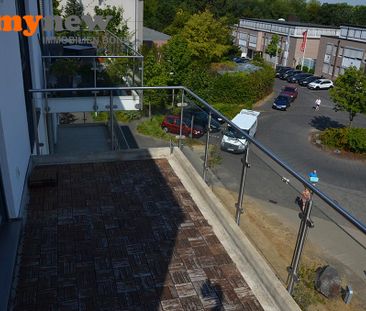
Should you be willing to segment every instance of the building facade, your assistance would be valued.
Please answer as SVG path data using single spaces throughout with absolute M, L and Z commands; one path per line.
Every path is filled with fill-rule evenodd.
M 359 69 L 365 69 L 366 57 L 366 27 L 344 26 L 340 26 L 340 34 L 338 37 L 334 36 L 322 36 L 320 41 L 318 59 L 315 70 L 316 75 L 322 75 L 327 78 L 332 79 L 336 79 L 338 75 L 343 73 L 346 68 L 353 66 Z
M 241 19 L 239 23 L 234 29 L 233 33 L 235 42 L 240 48 L 242 52 L 242 56 L 252 58 L 256 53 L 260 53 L 267 61 L 278 64 L 295 67 L 302 64 L 304 57 L 304 65 L 311 68 L 315 69 L 315 64 L 318 54 L 321 35 L 338 36 L 340 31 L 336 28 L 327 26 L 309 24 L 293 22 L 287 22 L 283 20 L 274 20 L 252 19 L 247 19 Z M 271 57 L 265 51 L 272 38 L 275 34 L 279 36 L 278 57 Z M 307 32 L 307 40 L 305 52 L 300 51 L 303 40 L 304 32 Z
M 97 6 L 104 8 L 108 6 L 114 7 L 112 6 L 118 7 L 123 9 L 123 17 L 126 21 L 128 27 L 131 34 L 131 42 L 136 50 L 143 42 L 143 8 L 144 4 L 143 0 L 80 0 L 83 6 L 84 10 L 84 14 L 95 15 L 94 8 Z M 66 6 L 67 0 L 61 0 L 60 4 L 63 8 Z

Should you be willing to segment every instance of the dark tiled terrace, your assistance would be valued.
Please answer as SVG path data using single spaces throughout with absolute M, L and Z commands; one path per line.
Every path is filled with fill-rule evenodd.
M 15 310 L 207 310 L 262 310 L 261 306 L 192 199 L 166 160 L 134 161 L 44 166 L 34 169 L 26 222 L 19 250 L 18 274 L 14 281 L 14 295 L 11 306 Z

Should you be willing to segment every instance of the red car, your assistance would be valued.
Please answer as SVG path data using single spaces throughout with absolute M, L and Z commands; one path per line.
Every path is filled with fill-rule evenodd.
M 293 102 L 297 97 L 298 95 L 298 90 L 296 86 L 290 85 L 288 85 L 283 87 L 281 92 L 280 95 L 284 95 L 290 97 Z
M 180 116 L 168 115 L 169 116 L 165 116 L 164 120 L 162 122 L 161 126 L 164 131 L 176 134 L 180 134 L 180 126 L 181 118 Z M 192 137 L 196 138 L 204 135 L 205 131 L 203 127 L 198 125 L 193 124 L 193 129 L 191 126 L 191 120 L 187 119 L 188 118 L 183 118 L 182 134 L 185 136 L 190 136 L 192 133 Z

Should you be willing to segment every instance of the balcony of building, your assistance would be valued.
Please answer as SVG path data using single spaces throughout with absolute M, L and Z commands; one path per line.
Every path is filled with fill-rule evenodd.
M 171 105 L 162 112 L 150 108 L 151 116 L 146 116 L 145 120 L 161 115 L 180 115 L 187 124 L 186 114 L 193 109 L 200 112 L 200 118 L 190 118 L 191 130 L 201 122 L 207 122 L 203 135 L 196 137 L 182 128 L 176 133 L 167 134 L 168 140 L 151 139 L 137 132 L 135 123 L 119 123 L 114 116 L 119 111 L 111 104 L 104 134 L 100 135 L 84 126 L 84 134 L 80 131 L 83 113 L 78 115 L 80 124 L 74 125 L 77 130 L 63 133 L 68 144 L 62 146 L 66 152 L 55 152 L 51 155 L 39 155 L 32 158 L 28 182 L 29 200 L 25 209 L 9 304 L 10 310 L 210 310 L 300 310 L 290 294 L 300 302 L 312 299 L 307 287 L 309 281 L 304 273 L 309 267 L 330 265 L 336 268 L 342 277 L 343 298 L 346 294 L 346 285 L 353 289 L 352 307 L 356 310 L 365 303 L 365 281 L 362 275 L 366 258 L 364 225 L 306 179 L 286 165 L 259 142 L 237 127 L 247 139 L 248 145 L 244 146 L 242 155 L 233 155 L 220 162 L 217 155 L 227 126 L 236 127 L 232 122 L 215 110 L 190 90 L 180 87 L 155 87 L 153 91 L 176 92 Z M 313 191 L 313 196 L 303 213 L 294 202 L 305 187 Z M 228 178 L 227 161 L 240 173 Z M 331 307 L 347 308 L 339 295 Z M 107 91 L 127 91 L 131 88 L 121 87 Z M 50 91 L 34 90 L 34 94 Z M 146 93 L 152 88 L 143 88 Z

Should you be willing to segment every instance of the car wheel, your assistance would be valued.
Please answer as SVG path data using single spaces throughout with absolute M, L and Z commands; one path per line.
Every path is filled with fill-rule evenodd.
M 321 88 L 318 86 L 315 88 L 318 90 Z
M 166 127 L 163 127 L 163 131 L 166 133 L 170 132 L 168 131 L 170 130 Z

